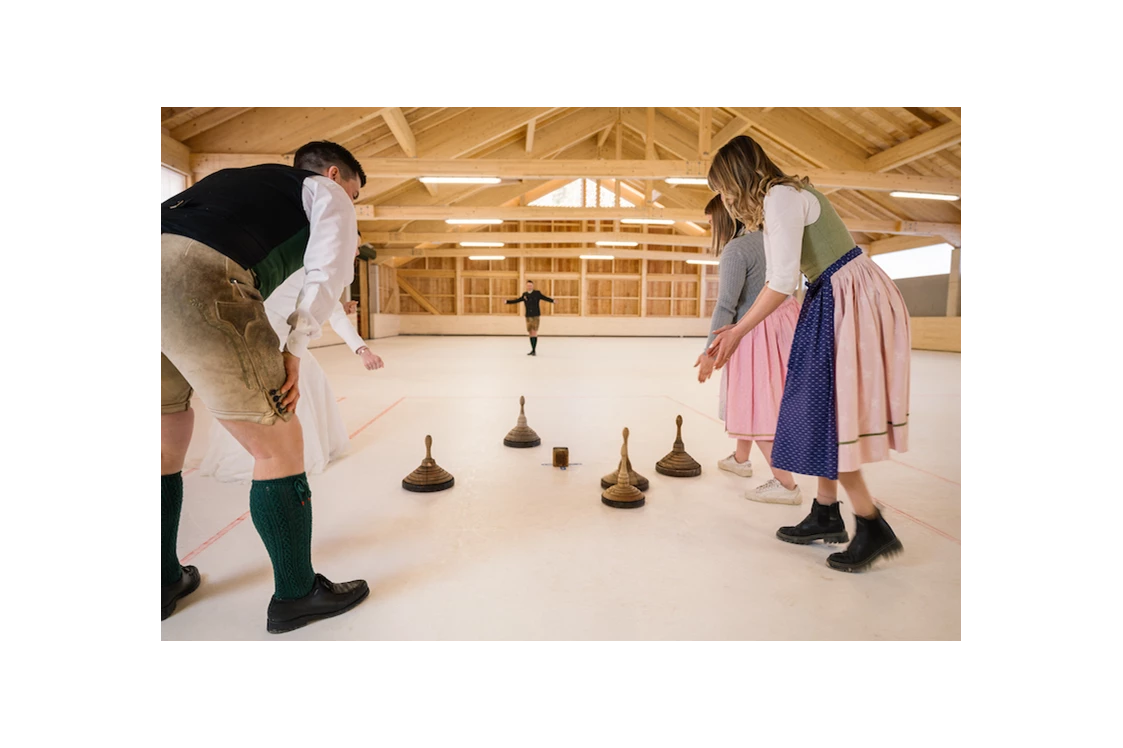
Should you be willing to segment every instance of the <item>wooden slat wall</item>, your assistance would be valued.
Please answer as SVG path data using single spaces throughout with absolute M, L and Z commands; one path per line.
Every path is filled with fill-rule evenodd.
M 916 350 L 923 350 L 961 352 L 961 317 L 915 317 L 911 319 L 912 348 Z

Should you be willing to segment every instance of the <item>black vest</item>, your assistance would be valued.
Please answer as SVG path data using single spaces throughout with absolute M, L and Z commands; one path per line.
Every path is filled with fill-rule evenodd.
M 310 231 L 310 224 L 303 207 L 302 194 L 304 180 L 316 173 L 283 165 L 268 164 L 237 169 L 225 169 L 210 175 L 162 204 L 162 232 L 186 236 L 210 247 L 255 273 L 264 297 L 301 266 Z

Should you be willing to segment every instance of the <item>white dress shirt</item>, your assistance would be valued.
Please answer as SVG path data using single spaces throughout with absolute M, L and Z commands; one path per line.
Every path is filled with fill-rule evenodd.
M 302 198 L 304 210 L 310 222 L 309 241 L 304 255 L 303 280 L 294 304 L 288 307 L 286 321 L 291 329 L 280 338 L 285 341 L 284 349 L 298 357 L 304 355 L 311 340 L 320 337 L 322 326 L 337 308 L 343 289 L 352 282 L 354 275 L 354 257 L 357 238 L 357 220 L 353 203 L 342 187 L 327 177 L 317 175 L 304 180 Z

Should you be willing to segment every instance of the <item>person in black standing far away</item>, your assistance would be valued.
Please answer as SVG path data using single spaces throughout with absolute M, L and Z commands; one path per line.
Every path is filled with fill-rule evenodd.
M 539 291 L 535 289 L 533 281 L 526 281 L 526 291 L 521 296 L 513 300 L 507 300 L 506 304 L 516 304 L 525 301 L 526 309 L 526 326 L 531 344 L 531 351 L 526 355 L 536 356 L 537 335 L 539 327 L 540 315 L 540 301 L 545 301 L 553 304 L 554 300 L 546 296 Z

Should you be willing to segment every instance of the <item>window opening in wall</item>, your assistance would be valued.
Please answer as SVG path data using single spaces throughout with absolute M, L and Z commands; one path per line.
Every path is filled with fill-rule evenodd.
M 944 242 L 930 246 L 890 252 L 873 256 L 872 258 L 893 280 L 938 275 L 945 275 L 950 273 L 952 246 Z
M 596 181 L 591 179 L 584 179 L 579 178 L 530 203 L 531 206 L 559 207 L 596 207 Z M 615 206 L 615 195 L 613 191 L 601 186 L 599 207 L 635 207 L 634 203 L 622 197 L 619 206 Z
M 161 202 L 162 202 L 186 189 L 186 176 L 174 170 L 161 165 Z

